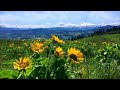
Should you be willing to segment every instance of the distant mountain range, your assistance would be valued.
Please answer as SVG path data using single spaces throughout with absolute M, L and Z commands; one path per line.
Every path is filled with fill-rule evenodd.
M 58 36 L 63 39 L 70 39 L 70 38 L 75 36 L 80 35 L 86 36 L 95 31 L 99 29 L 108 29 L 114 27 L 114 25 L 108 25 L 104 26 L 96 25 L 87 25 L 75 26 L 69 25 L 71 26 L 65 26 L 63 25 L 54 27 L 44 28 L 18 28 L 17 26 L 17 28 L 2 26 L 4 25 L 0 25 L 0 39 L 15 39 L 19 38 L 24 39 L 41 38 L 50 38 L 51 34 L 54 34 Z M 118 25 L 119 26 L 120 28 L 120 25 Z

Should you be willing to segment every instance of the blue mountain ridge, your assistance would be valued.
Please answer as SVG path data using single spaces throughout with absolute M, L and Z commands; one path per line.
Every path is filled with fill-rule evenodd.
M 113 27 L 113 25 L 108 25 L 104 26 L 91 26 L 79 27 L 75 26 L 71 27 L 59 27 L 43 28 L 33 28 L 35 29 L 27 28 L 9 28 L 0 26 L 0 38 L 3 39 L 15 39 L 19 38 L 24 39 L 41 38 L 50 38 L 51 34 L 54 34 L 58 36 L 63 39 L 69 39 L 74 36 L 81 35 L 86 36 L 91 33 L 99 29 L 109 29 Z M 120 25 L 119 26 L 120 28 Z

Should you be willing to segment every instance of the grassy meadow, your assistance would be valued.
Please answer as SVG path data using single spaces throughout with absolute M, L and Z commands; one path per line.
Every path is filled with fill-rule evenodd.
M 52 35 L 50 39 L 46 39 L 42 38 L 43 39 L 23 40 L 19 40 L 21 39 L 15 40 L 0 40 L 0 78 L 3 79 L 120 79 L 120 34 L 107 34 L 103 35 L 96 35 L 89 37 L 72 41 L 71 40 L 67 40 L 65 41 L 54 35 Z

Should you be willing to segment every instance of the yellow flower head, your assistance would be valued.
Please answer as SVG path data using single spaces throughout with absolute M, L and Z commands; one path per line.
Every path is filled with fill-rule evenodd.
M 33 52 L 40 53 L 44 51 L 44 47 L 43 49 L 44 44 L 36 42 L 37 43 L 33 42 L 35 43 L 31 43 L 31 45 L 30 45 Z
M 14 69 L 23 70 L 30 68 L 32 65 L 31 60 L 30 62 L 29 58 L 23 57 L 25 58 L 21 58 L 18 60 L 15 61 L 17 62 L 13 62 Z
M 57 42 L 61 44 L 65 43 L 62 41 L 64 40 L 58 40 Z
M 59 39 L 57 36 L 53 35 L 52 36 L 53 41 L 56 41 L 56 43 Z
M 70 58 L 73 63 L 78 63 L 83 62 L 84 58 L 82 57 L 84 56 L 82 52 L 81 52 L 75 48 L 71 48 L 69 49 L 68 50 L 68 57 Z
M 57 37 L 58 36 L 52 35 L 52 38 L 54 42 L 59 42 L 57 43 L 63 44 L 64 42 Z
M 57 57 L 62 56 L 64 55 L 63 49 L 61 47 L 57 47 L 55 50 L 55 56 L 59 56 Z

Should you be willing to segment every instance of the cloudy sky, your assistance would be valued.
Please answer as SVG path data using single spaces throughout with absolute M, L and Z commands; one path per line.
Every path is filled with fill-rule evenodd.
M 96 24 L 94 25 L 100 24 L 98 25 L 103 24 L 120 24 L 120 11 L 0 11 L 0 24 L 13 25 L 35 25 L 48 26 L 52 26 L 61 24 L 78 25 L 83 24 L 81 23 Z

